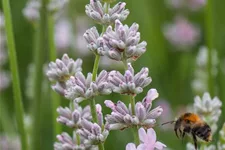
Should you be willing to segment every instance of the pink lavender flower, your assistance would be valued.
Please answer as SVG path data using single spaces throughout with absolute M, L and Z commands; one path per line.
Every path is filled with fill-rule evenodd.
M 175 22 L 171 24 L 166 25 L 164 29 L 164 34 L 166 38 L 173 46 L 183 49 L 188 49 L 189 47 L 193 47 L 199 40 L 200 36 L 200 32 L 198 28 L 190 23 L 189 21 L 184 18 L 180 17 L 177 17 L 179 18 L 176 18 Z
M 86 10 L 85 11 L 87 15 L 98 23 L 104 25 L 106 25 L 113 24 L 117 18 L 118 19 L 121 21 L 125 20 L 129 14 L 129 10 L 127 9 L 125 9 L 126 3 L 122 2 L 117 3 L 113 8 L 109 8 L 108 13 L 106 10 L 107 5 L 105 5 L 103 6 L 99 0 L 90 0 L 90 4 L 87 4 L 85 7 Z
M 177 9 L 182 9 L 186 8 L 192 11 L 197 11 L 203 7 L 205 6 L 206 2 L 206 0 L 167 0 L 167 4 L 171 7 Z
M 68 20 L 63 19 L 56 21 L 55 30 L 55 41 L 56 47 L 59 52 L 65 52 L 71 45 L 72 34 L 71 34 L 72 32 L 71 25 Z
M 104 49 L 107 56 L 112 59 L 119 61 L 133 61 L 138 59 L 146 50 L 147 43 L 144 41 L 140 43 L 140 32 L 138 32 L 139 26 L 137 23 L 133 23 L 131 27 L 130 28 L 126 25 L 124 25 L 119 21 L 121 20 L 116 20 L 115 22 L 115 26 L 114 31 L 112 27 L 113 26 L 108 26 L 104 35 L 103 34 L 104 42 Z
M 147 133 L 143 128 L 140 128 L 138 132 L 139 132 L 139 138 L 141 142 L 141 144 L 137 146 L 137 149 L 135 145 L 136 144 L 131 143 L 127 144 L 126 149 L 127 150 L 153 150 L 158 149 L 156 150 L 161 150 L 166 147 L 166 145 L 158 141 L 156 141 L 156 134 L 154 130 L 155 129 L 149 128 L 151 129 L 147 129 Z
M 129 105 L 129 109 L 123 102 L 119 101 L 115 104 L 112 101 L 108 100 L 105 101 L 105 105 L 111 109 L 112 111 L 111 115 L 106 115 L 105 119 L 106 121 L 106 125 L 104 126 L 110 130 L 119 130 L 138 125 L 138 126 L 142 126 L 146 128 L 149 128 L 154 126 L 156 122 L 156 118 L 157 118 L 162 114 L 163 110 L 160 106 L 157 107 L 151 110 L 152 105 L 152 101 L 158 97 L 158 92 L 154 89 L 150 89 L 148 92 L 147 96 L 141 101 L 143 102 L 137 102 L 135 106 L 135 115 L 132 115 L 131 108 Z
M 119 71 L 111 71 L 109 74 L 108 81 L 110 82 L 113 92 L 120 93 L 120 94 L 135 95 L 141 93 L 143 90 L 143 88 L 150 84 L 152 80 L 149 76 L 148 78 L 148 72 L 149 72 L 148 68 L 142 68 L 141 71 L 136 74 L 134 74 L 134 70 L 131 64 L 129 62 L 128 64 L 128 68 L 123 76 Z
M 41 6 L 39 1 L 33 0 L 29 0 L 26 5 L 22 12 L 23 12 L 24 17 L 29 21 L 34 22 L 38 21 L 40 17 L 40 15 L 39 11 Z

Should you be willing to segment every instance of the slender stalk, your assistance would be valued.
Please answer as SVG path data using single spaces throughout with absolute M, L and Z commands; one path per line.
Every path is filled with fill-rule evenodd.
M 134 138 L 134 141 L 136 145 L 139 145 L 140 142 L 139 142 L 138 127 L 139 126 L 134 126 L 132 129 L 133 134 Z M 135 115 L 135 97 L 134 96 L 130 96 L 130 100 L 131 106 L 132 115 Z
M 95 81 L 96 80 L 98 68 L 100 59 L 100 55 L 96 55 L 95 58 L 95 60 L 92 74 L 93 76 L 92 77 L 92 81 Z
M 80 139 L 80 135 L 76 133 L 77 146 L 78 145 L 82 144 L 81 143 Z
M 54 34 L 54 18 L 52 14 L 48 14 L 48 29 L 49 45 L 49 53 L 50 61 L 55 61 L 57 57 L 56 46 L 55 47 Z M 55 118 L 57 118 L 57 114 L 56 110 L 57 108 L 60 104 L 60 98 L 58 94 L 52 90 L 50 90 L 51 97 L 52 109 L 53 126 L 54 131 L 53 132 L 53 136 L 54 138 L 57 134 L 61 133 L 61 128 L 60 124 L 57 123 Z
M 206 27 L 207 37 L 206 37 L 208 49 L 208 63 L 207 67 L 208 71 L 208 87 L 209 93 L 213 96 L 215 92 L 214 85 L 214 80 L 212 72 L 212 49 L 214 48 L 213 35 L 213 7 L 212 3 L 213 4 L 212 0 L 208 0 L 207 2 L 205 16 L 206 23 Z
M 17 58 L 15 46 L 13 31 L 10 6 L 9 1 L 10 0 L 4 0 L 2 1 L 5 18 L 5 24 L 7 39 L 8 52 L 9 56 L 10 66 L 11 71 L 14 97 L 15 112 L 17 123 L 18 128 L 20 136 L 21 144 L 21 149 L 26 150 L 28 149 L 27 141 L 27 137 L 24 126 L 24 113 L 22 99 L 20 87 L 19 73 L 18 71 Z
M 42 148 L 41 145 L 41 109 L 42 99 L 41 94 L 42 96 L 42 89 L 43 70 L 44 58 L 45 54 L 46 42 L 47 37 L 46 33 L 47 21 L 47 10 L 46 6 L 48 1 L 46 0 L 41 0 L 41 4 L 40 15 L 41 16 L 38 28 L 39 28 L 38 43 L 39 43 L 36 48 L 35 51 L 35 59 L 34 57 L 35 68 L 34 81 L 35 79 L 34 86 L 34 116 L 32 140 L 32 150 L 39 150 Z

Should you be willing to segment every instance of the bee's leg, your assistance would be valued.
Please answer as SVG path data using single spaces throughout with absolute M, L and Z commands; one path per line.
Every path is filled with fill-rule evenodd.
M 185 132 L 183 130 L 182 139 L 182 144 L 184 141 Z
M 176 135 L 179 140 L 178 132 L 177 134 L 177 129 L 174 129 Z
M 197 148 L 197 139 L 194 133 L 192 131 L 192 134 L 194 142 L 195 149 L 197 150 L 198 146 Z
M 183 133 L 182 130 L 179 129 L 179 132 L 180 136 L 178 137 L 182 137 Z

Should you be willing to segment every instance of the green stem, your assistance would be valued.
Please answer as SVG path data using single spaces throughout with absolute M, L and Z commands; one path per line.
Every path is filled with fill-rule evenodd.
M 213 12 L 212 8 L 213 10 L 212 0 L 208 0 L 207 3 L 206 8 L 206 12 L 204 13 L 206 13 L 205 17 L 206 15 L 205 21 L 206 19 L 206 27 L 207 37 L 206 37 L 208 49 L 208 63 L 207 67 L 208 71 L 208 86 L 209 94 L 210 92 L 211 96 L 213 96 L 215 92 L 214 89 L 214 80 L 212 72 L 212 49 L 214 48 L 213 35 Z
M 94 98 L 89 100 L 90 104 L 91 111 L 92 117 L 93 122 L 97 123 L 98 121 L 97 116 L 95 103 L 95 99 Z
M 100 59 L 100 55 L 96 55 L 95 58 L 95 60 L 92 74 L 92 81 L 95 81 L 96 80 L 98 68 Z
M 32 146 L 32 150 L 40 150 L 41 148 L 41 107 L 42 101 L 41 97 L 42 93 L 42 84 L 43 72 L 43 68 L 45 52 L 45 48 L 47 48 L 46 40 L 47 38 L 46 30 L 47 24 L 47 10 L 46 6 L 48 2 L 47 0 L 41 0 L 40 19 L 39 25 L 38 26 L 39 30 L 38 41 L 39 44 L 37 46 L 35 50 L 35 56 L 34 60 L 35 64 L 35 71 L 34 78 L 35 82 L 34 83 L 34 114 L 33 131 Z
M 5 25 L 7 37 L 7 42 L 10 65 L 11 72 L 12 78 L 13 89 L 14 95 L 15 115 L 16 115 L 17 124 L 20 136 L 21 144 L 21 149 L 26 150 L 28 149 L 27 137 L 24 126 L 24 113 L 22 100 L 20 84 L 18 68 L 17 62 L 17 58 L 15 46 L 13 31 L 10 6 L 9 1 L 10 0 L 4 0 L 2 1 L 5 18 Z
M 136 145 L 139 145 L 140 142 L 139 142 L 138 127 L 139 126 L 135 126 L 132 128 L 134 139 L 134 141 Z M 130 96 L 130 100 L 131 106 L 132 115 L 135 115 L 135 97 L 134 96 Z
M 49 53 L 50 61 L 55 61 L 57 57 L 56 46 L 55 47 L 54 34 L 54 18 L 52 14 L 48 14 L 48 29 L 49 45 Z M 60 98 L 58 94 L 52 90 L 50 90 L 52 106 L 52 111 L 53 125 L 54 133 L 53 131 L 53 136 L 54 138 L 57 134 L 61 133 L 61 128 L 60 124 L 56 122 L 56 119 L 58 115 L 56 111 L 57 108 L 60 104 Z
M 78 145 L 82 144 L 81 143 L 80 139 L 80 135 L 76 133 L 77 146 Z

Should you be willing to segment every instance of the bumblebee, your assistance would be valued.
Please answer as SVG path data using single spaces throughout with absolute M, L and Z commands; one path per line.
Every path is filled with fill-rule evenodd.
M 198 140 L 202 140 L 203 141 L 208 142 L 212 141 L 212 132 L 210 126 L 201 119 L 197 114 L 191 113 L 184 113 L 186 114 L 182 114 L 176 121 L 172 121 L 161 124 L 163 125 L 169 123 L 175 123 L 174 128 L 175 133 L 177 137 L 183 139 L 186 134 L 190 135 L 193 139 L 195 148 L 197 150 L 198 147 L 197 142 Z M 178 134 L 179 131 L 179 136 Z

